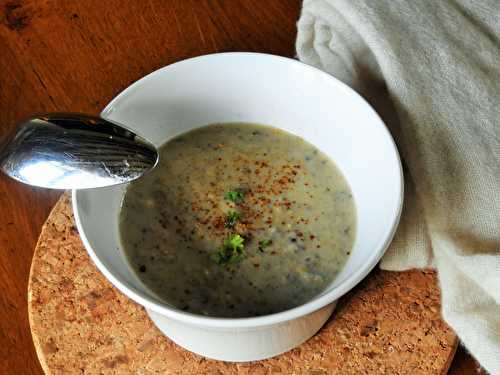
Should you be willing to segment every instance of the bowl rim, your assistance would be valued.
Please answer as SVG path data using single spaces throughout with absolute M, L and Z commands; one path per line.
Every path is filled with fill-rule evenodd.
M 364 265 L 349 276 L 337 287 L 297 307 L 273 314 L 254 317 L 238 318 L 224 318 L 199 315 L 186 312 L 157 303 L 151 298 L 123 284 L 101 261 L 92 247 L 84 231 L 78 208 L 78 190 L 72 190 L 72 205 L 76 225 L 83 243 L 90 257 L 104 276 L 119 290 L 134 301 L 148 309 L 169 318 L 188 324 L 216 328 L 254 328 L 283 323 L 309 314 L 329 304 L 343 296 L 361 281 L 376 265 L 387 249 L 393 238 L 400 220 L 403 205 L 404 189 L 403 171 L 400 157 L 394 140 L 382 119 L 365 99 L 350 87 L 330 74 L 315 67 L 291 58 L 271 54 L 251 52 L 225 52 L 197 56 L 176 62 L 153 71 L 130 85 L 113 98 L 101 112 L 101 116 L 105 118 L 112 112 L 112 108 L 116 103 L 170 68 L 174 65 L 213 58 L 228 57 L 245 57 L 278 60 L 287 64 L 292 64 L 321 76 L 332 83 L 337 87 L 361 99 L 360 103 L 370 108 L 389 140 L 399 168 L 397 187 L 399 195 L 398 204 L 392 215 L 391 227 L 386 236 L 372 253 Z

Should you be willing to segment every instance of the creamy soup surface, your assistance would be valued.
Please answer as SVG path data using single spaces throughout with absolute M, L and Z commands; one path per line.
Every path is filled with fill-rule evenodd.
M 160 147 L 160 163 L 151 173 L 129 185 L 123 200 L 120 221 L 121 241 L 131 267 L 143 283 L 164 302 L 191 313 L 222 317 L 247 317 L 275 313 L 301 305 L 320 293 L 330 284 L 345 264 L 352 248 L 355 234 L 355 207 L 349 186 L 339 170 L 327 156 L 303 139 L 278 129 L 261 125 L 236 123 L 208 125 L 178 136 Z

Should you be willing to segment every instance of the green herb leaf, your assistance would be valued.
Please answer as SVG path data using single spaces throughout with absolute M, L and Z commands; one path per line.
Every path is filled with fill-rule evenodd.
M 231 234 L 225 241 L 222 247 L 217 250 L 218 251 L 211 256 L 213 260 L 220 265 L 225 265 L 237 262 L 241 260 L 245 257 L 244 246 L 244 238 L 237 234 Z
M 226 228 L 231 228 L 235 226 L 237 222 L 241 217 L 241 216 L 238 212 L 232 211 L 230 211 L 227 216 L 224 224 Z
M 240 203 L 244 201 L 245 193 L 244 191 L 240 190 L 231 190 L 233 191 L 228 191 L 226 194 L 226 198 L 231 201 L 236 203 Z
M 244 248 L 244 238 L 238 234 L 231 234 L 225 242 L 223 246 L 231 248 L 234 252 L 243 252 Z
M 264 240 L 259 241 L 258 248 L 261 252 L 264 252 L 264 249 L 272 244 L 272 240 L 268 239 Z

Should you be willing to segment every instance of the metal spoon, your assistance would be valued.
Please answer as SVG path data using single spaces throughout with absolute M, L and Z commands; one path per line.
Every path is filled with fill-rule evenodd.
M 63 189 L 80 189 L 110 186 L 135 180 L 153 168 L 158 163 L 158 153 L 154 145 L 143 139 L 124 127 L 98 117 L 71 113 L 55 113 L 36 116 L 22 121 L 12 133 L 0 141 L 0 169 L 12 178 L 27 184 L 46 188 Z

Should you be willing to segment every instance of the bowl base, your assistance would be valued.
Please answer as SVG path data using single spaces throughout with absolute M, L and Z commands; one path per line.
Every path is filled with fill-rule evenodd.
M 246 362 L 266 359 L 288 351 L 308 340 L 321 328 L 331 315 L 336 305 L 336 301 L 308 315 L 289 321 L 273 325 L 254 328 L 216 328 L 187 325 L 178 321 L 168 318 L 153 311 L 146 309 L 148 315 L 161 332 L 178 345 L 196 354 L 213 359 L 231 362 Z

